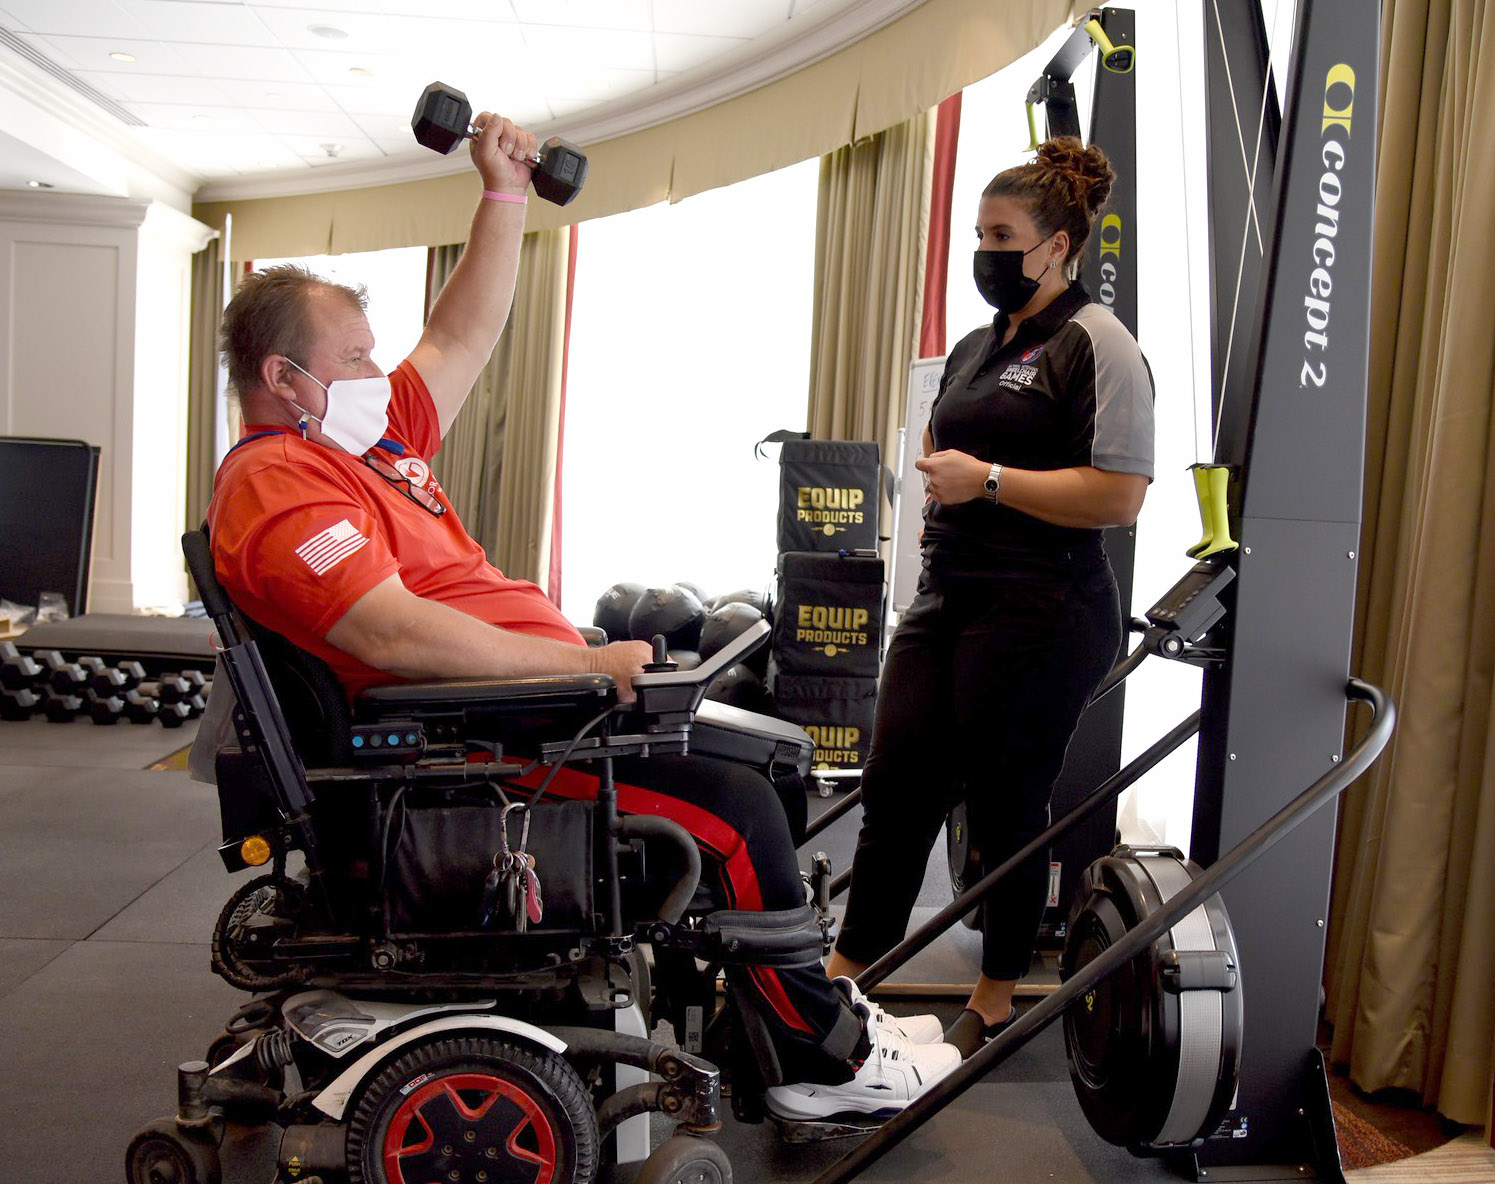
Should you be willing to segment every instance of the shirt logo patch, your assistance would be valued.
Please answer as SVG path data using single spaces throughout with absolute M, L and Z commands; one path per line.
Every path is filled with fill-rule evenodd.
M 1032 347 L 1020 355 L 1019 361 L 1025 364 L 1031 364 L 1037 361 L 1042 355 L 1045 347 L 1041 344 Z
M 998 380 L 999 385 L 1014 390 L 1023 390 L 1032 385 L 1039 371 L 1036 367 L 1016 362 L 1009 364 Z
M 308 564 L 317 575 L 322 575 L 367 544 L 369 540 L 345 518 L 340 522 L 314 535 L 296 549 L 296 554 Z
M 402 457 L 394 463 L 395 469 L 417 486 L 426 486 L 430 475 L 430 470 L 425 461 L 418 457 Z

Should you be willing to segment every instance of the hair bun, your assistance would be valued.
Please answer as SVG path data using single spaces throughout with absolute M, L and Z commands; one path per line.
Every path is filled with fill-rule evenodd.
M 1059 175 L 1071 192 L 1076 205 L 1085 210 L 1088 217 L 1093 218 L 1108 200 L 1116 176 L 1103 150 L 1095 145 L 1085 146 L 1078 137 L 1066 136 L 1049 139 L 1038 147 L 1037 164 Z

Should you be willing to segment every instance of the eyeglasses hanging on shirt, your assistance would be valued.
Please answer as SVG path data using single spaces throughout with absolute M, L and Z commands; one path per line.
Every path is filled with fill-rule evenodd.
M 444 515 L 446 508 L 434 495 L 424 488 L 412 482 L 410 478 L 400 472 L 393 466 L 373 455 L 367 454 L 362 457 L 363 463 L 392 485 L 401 489 L 405 496 L 438 518 Z

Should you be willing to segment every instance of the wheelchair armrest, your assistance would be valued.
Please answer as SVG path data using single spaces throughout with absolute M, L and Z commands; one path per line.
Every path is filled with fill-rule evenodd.
M 576 626 L 578 631 L 589 648 L 605 646 L 609 640 L 607 634 L 603 629 L 593 626 Z
M 449 708 L 507 705 L 521 707 L 582 706 L 593 699 L 599 709 L 615 699 L 615 686 L 611 676 L 592 674 L 559 674 L 502 679 L 459 679 L 401 683 L 369 688 L 358 695 L 359 714 L 383 715 Z

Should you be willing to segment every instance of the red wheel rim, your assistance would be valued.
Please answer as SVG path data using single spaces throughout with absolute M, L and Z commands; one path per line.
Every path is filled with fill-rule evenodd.
M 557 1140 L 553 1126 L 534 1098 L 518 1085 L 492 1074 L 471 1072 L 430 1078 L 412 1088 L 393 1114 L 383 1141 L 382 1162 L 389 1184 L 445 1184 L 453 1179 L 470 1184 L 482 1178 L 492 1184 L 547 1184 L 555 1178 Z

